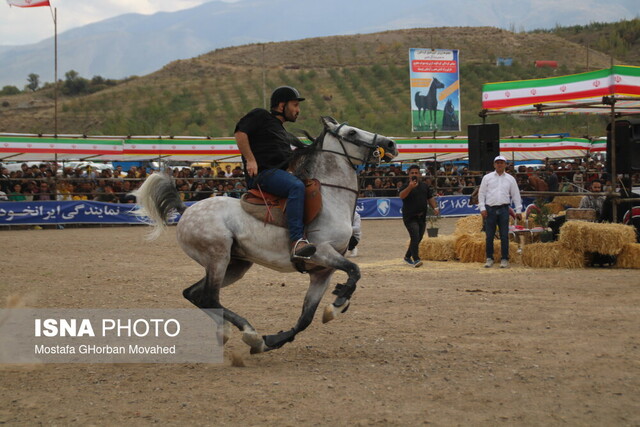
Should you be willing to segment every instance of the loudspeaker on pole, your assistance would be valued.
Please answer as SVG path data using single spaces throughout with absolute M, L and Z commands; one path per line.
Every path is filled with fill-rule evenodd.
M 621 174 L 628 174 L 640 171 L 640 119 L 620 119 L 615 121 L 615 145 L 616 173 Z M 612 152 L 611 123 L 607 127 L 607 171 L 612 172 L 611 164 Z
M 476 124 L 468 125 L 468 143 L 469 165 L 469 170 L 474 171 L 481 171 L 485 172 L 494 170 L 493 159 L 500 154 L 500 137 L 499 124 L 494 123 L 490 124 Z

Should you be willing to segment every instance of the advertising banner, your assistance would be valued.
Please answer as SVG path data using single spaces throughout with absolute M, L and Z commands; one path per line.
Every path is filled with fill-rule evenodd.
M 410 81 L 412 120 L 412 132 L 457 131 L 461 130 L 460 121 L 459 56 L 459 50 L 427 49 L 411 48 L 409 52 L 410 66 Z
M 402 200 L 397 196 L 392 198 L 369 198 L 359 199 L 356 206 L 356 210 L 362 218 L 388 219 L 395 218 L 402 218 Z M 464 216 L 468 215 L 479 214 L 477 205 L 469 205 L 469 196 L 442 196 L 437 198 L 441 216 Z
M 44 201 L 40 202 L 0 202 L 0 226 L 17 225 L 96 224 L 143 224 L 147 222 L 146 217 L 136 217 L 133 212 L 137 206 L 130 204 L 120 204 L 86 201 L 73 201 L 67 202 Z M 390 219 L 397 218 L 402 218 L 402 200 L 397 196 L 387 198 L 364 198 L 358 199 L 356 210 L 362 218 Z M 479 214 L 477 205 L 469 205 L 469 195 L 460 195 L 458 196 L 441 196 L 437 198 L 441 216 L 463 216 Z M 179 220 L 179 216 L 176 212 L 169 218 L 168 223 L 173 224 Z M 533 202 L 531 198 L 523 198 L 524 207 Z M 189 206 L 195 202 L 184 203 Z
M 88 201 L 35 201 L 31 202 L 4 202 L 0 204 L 0 225 L 23 225 L 46 224 L 91 224 L 138 223 L 143 222 L 132 213 L 136 206 L 132 204 L 122 204 Z

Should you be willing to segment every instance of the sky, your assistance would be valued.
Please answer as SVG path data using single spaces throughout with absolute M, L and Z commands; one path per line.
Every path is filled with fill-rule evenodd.
M 52 8 L 58 8 L 58 34 L 70 29 L 82 26 L 127 13 L 153 14 L 159 12 L 172 12 L 197 6 L 212 0 L 50 0 Z M 35 43 L 53 36 L 54 30 L 52 12 L 49 7 L 22 8 L 9 6 L 6 1 L 0 0 L 0 45 L 21 45 Z M 219 0 L 229 2 L 238 0 Z
M 151 14 L 159 12 L 173 12 L 194 7 L 212 1 L 236 2 L 245 0 L 50 0 L 52 7 L 58 8 L 58 34 L 73 28 L 78 27 L 128 13 Z M 52 10 L 47 7 L 26 8 L 10 7 L 6 1 L 0 0 L 0 46 L 23 45 L 36 43 L 53 36 L 54 32 Z M 528 4 L 530 9 L 538 9 L 543 13 L 548 14 L 548 4 L 565 5 L 564 9 L 575 10 L 585 12 L 579 16 L 584 20 L 612 22 L 622 18 L 631 18 L 623 13 L 620 17 L 620 11 L 639 9 L 635 4 L 640 0 L 612 0 L 606 10 L 601 9 L 600 0 L 563 0 L 562 4 L 554 0 L 521 0 Z M 467 1 L 478 5 L 478 10 L 491 17 L 492 9 L 506 7 L 506 16 L 516 13 L 508 9 L 513 7 L 514 1 L 494 0 L 458 0 L 457 3 L 463 4 Z M 417 25 L 394 25 L 390 24 L 390 28 L 406 28 Z M 536 19 L 535 13 L 529 19 Z M 589 22 L 576 22 L 584 25 Z M 434 0 L 423 0 L 427 3 Z M 567 10 L 561 10 L 567 14 Z M 627 9 L 622 8 L 625 4 Z

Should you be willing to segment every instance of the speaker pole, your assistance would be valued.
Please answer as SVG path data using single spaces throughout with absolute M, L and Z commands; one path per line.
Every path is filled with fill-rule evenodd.
M 615 193 L 618 181 L 617 177 L 616 160 L 616 133 L 615 110 L 615 99 L 610 99 L 611 105 L 611 114 L 610 112 L 611 120 L 610 124 L 611 128 L 611 157 L 610 161 L 611 167 L 611 176 L 612 187 L 611 191 Z M 617 223 L 617 217 L 618 201 L 619 201 L 616 197 L 612 202 L 612 211 L 613 223 Z
M 437 197 L 438 184 L 437 179 L 437 172 L 439 169 L 437 159 L 437 153 L 434 153 L 434 178 L 433 182 L 435 197 Z

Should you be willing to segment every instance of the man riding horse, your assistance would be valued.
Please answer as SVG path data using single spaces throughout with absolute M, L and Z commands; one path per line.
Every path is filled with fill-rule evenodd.
M 284 128 L 284 122 L 295 122 L 300 112 L 300 102 L 305 100 L 294 87 L 284 86 L 275 89 L 271 95 L 270 111 L 257 107 L 240 119 L 235 128 L 234 135 L 243 160 L 248 188 L 256 188 L 280 197 L 287 197 L 286 215 L 291 245 L 291 258 L 308 259 L 316 252 L 316 247 L 304 238 L 304 227 L 303 222 L 305 186 L 301 180 L 287 171 L 293 152 L 291 145 L 300 145 L 299 139 Z

